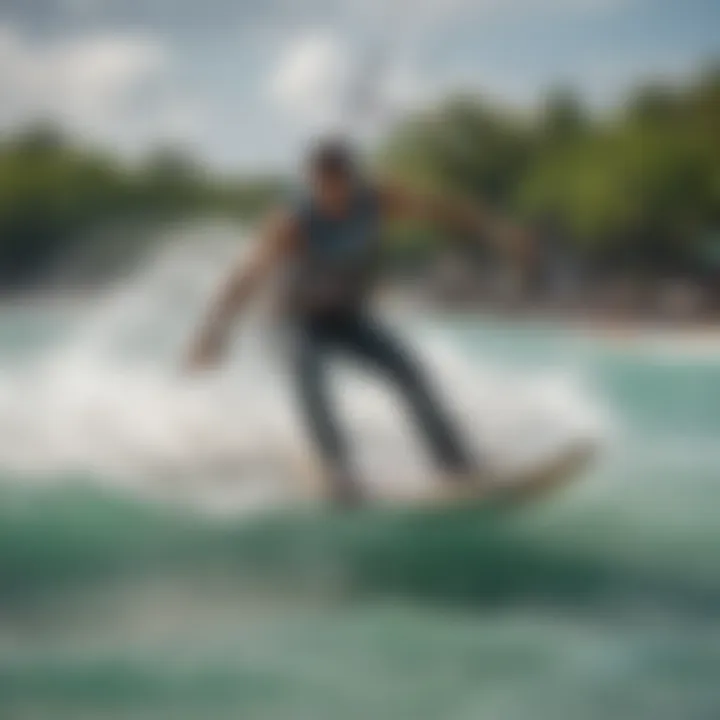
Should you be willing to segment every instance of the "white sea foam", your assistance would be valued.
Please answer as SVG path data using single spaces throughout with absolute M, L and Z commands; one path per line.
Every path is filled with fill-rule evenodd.
M 238 250 L 224 229 L 199 233 L 189 230 L 162 249 L 137 272 L 80 311 L 63 341 L 38 354 L 20 368 L 0 367 L 0 473 L 29 482 L 58 482 L 77 478 L 230 512 L 281 498 L 298 470 L 298 458 L 309 457 L 280 350 L 260 316 L 249 320 L 242 328 L 237 349 L 224 369 L 211 375 L 189 377 L 180 371 L 180 353 L 210 291 Z M 429 332 L 421 332 L 412 338 L 477 452 L 501 467 L 514 468 L 544 461 L 580 440 L 598 441 L 604 429 L 601 415 L 572 368 L 531 374 L 489 366 Z M 432 468 L 394 395 L 382 385 L 342 367 L 333 379 L 346 425 L 368 482 L 428 482 Z

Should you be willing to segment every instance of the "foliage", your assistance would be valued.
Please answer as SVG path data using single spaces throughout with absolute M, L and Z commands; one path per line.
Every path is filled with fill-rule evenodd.
M 212 178 L 189 158 L 171 148 L 159 149 L 139 167 L 128 167 L 101 153 L 76 146 L 51 128 L 37 127 L 0 144 L 0 279 L 5 287 L 30 282 L 39 278 L 57 262 L 71 254 L 91 234 L 95 243 L 119 243 L 118 234 L 94 232 L 114 223 L 125 224 L 202 213 L 217 213 L 249 216 L 259 211 L 277 191 L 278 183 L 268 180 L 238 184 Z
M 624 267 L 665 268 L 689 267 L 699 258 L 701 240 L 720 227 L 720 70 L 711 70 L 681 89 L 656 85 L 638 89 L 622 109 L 611 116 L 593 116 L 572 93 L 562 91 L 551 95 L 542 111 L 524 118 L 469 98 L 450 100 L 430 114 L 415 118 L 397 128 L 387 143 L 385 157 L 389 168 L 398 175 L 409 176 L 429 187 L 459 189 L 471 197 L 482 197 L 541 226 L 549 226 L 571 240 L 577 251 L 594 260 L 623 263 Z
M 718 254 L 711 239 L 720 236 L 720 68 L 711 69 L 680 88 L 658 84 L 638 89 L 622 108 L 611 115 L 590 112 L 576 95 L 563 89 L 548 95 L 545 105 L 533 114 L 514 113 L 473 96 L 452 97 L 430 112 L 404 120 L 386 139 L 382 156 L 389 171 L 427 189 L 446 189 L 491 202 L 499 209 L 516 214 L 540 228 L 551 228 L 554 238 L 593 264 L 656 270 L 696 268 Z M 109 226 L 202 214 L 229 215 L 248 220 L 279 196 L 282 184 L 273 177 L 232 178 L 215 176 L 176 148 L 158 148 L 139 165 L 129 166 L 108 155 L 74 144 L 50 127 L 36 127 L 0 142 L 0 279 L 4 287 L 34 281 L 86 242 L 113 244 L 108 255 L 117 256 L 130 249 L 117 247 L 128 234 L 95 232 Z M 431 238 L 414 228 L 405 228 L 401 263 L 420 257 Z

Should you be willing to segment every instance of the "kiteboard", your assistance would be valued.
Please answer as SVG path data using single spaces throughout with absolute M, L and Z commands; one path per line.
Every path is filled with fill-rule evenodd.
M 471 505 L 489 505 L 518 506 L 539 502 L 556 494 L 581 479 L 592 463 L 597 453 L 596 444 L 589 442 L 578 442 L 542 462 L 538 462 L 524 469 L 499 471 L 466 478 L 434 478 L 432 482 L 419 484 L 390 482 L 362 483 L 364 505 L 422 507 L 426 508 Z M 296 487 L 298 495 L 305 500 L 325 502 L 331 495 L 328 485 L 328 478 L 316 467 L 309 469 L 306 464 L 303 482 Z

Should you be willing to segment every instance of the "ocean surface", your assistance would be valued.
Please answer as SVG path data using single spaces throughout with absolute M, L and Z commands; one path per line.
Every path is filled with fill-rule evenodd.
M 177 359 L 203 301 L 231 254 L 225 234 L 220 230 L 203 238 L 181 238 L 141 269 L 94 297 L 9 305 L 0 310 L 0 718 L 144 718 L 541 720 L 547 719 L 709 720 L 720 717 L 720 352 L 667 337 L 602 339 L 547 323 L 524 323 L 392 310 L 388 319 L 417 346 L 477 451 L 505 467 L 541 462 L 579 439 L 598 445 L 596 464 L 577 483 L 542 503 L 516 510 L 488 507 L 430 511 L 375 508 L 347 516 L 293 501 L 292 490 L 308 460 L 283 366 L 283 338 L 254 316 L 247 322 L 227 368 L 213 376 L 184 376 Z M 431 482 L 432 472 L 397 403 L 382 388 L 342 367 L 336 386 L 368 482 Z

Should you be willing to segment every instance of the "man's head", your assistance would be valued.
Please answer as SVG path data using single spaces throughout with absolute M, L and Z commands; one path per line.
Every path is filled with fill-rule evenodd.
M 321 141 L 312 148 L 307 161 L 307 172 L 313 194 L 316 201 L 330 212 L 342 212 L 348 205 L 351 200 L 357 180 L 358 169 L 354 150 L 349 143 L 341 139 L 330 139 Z

